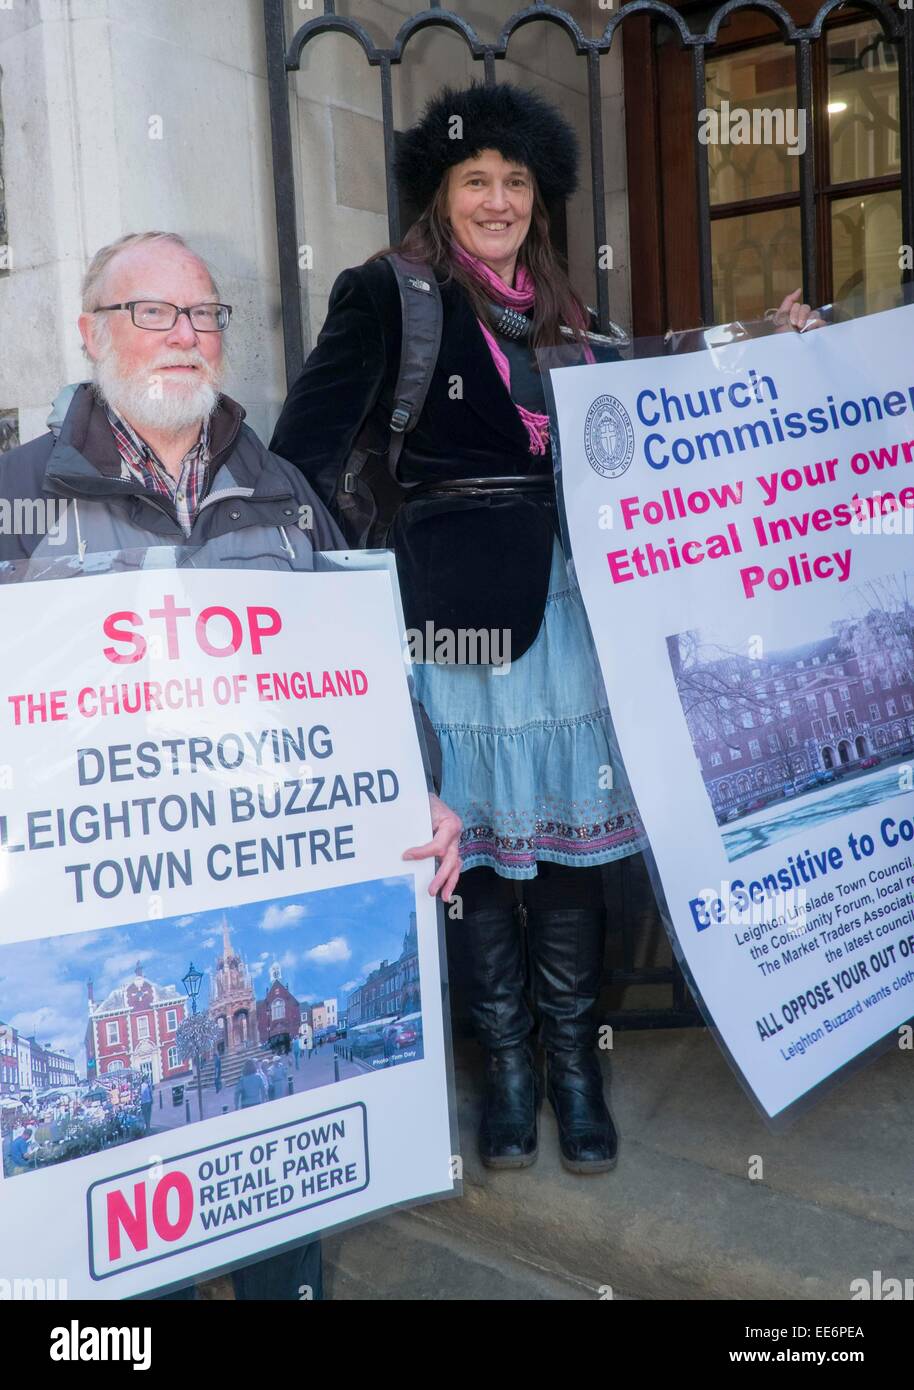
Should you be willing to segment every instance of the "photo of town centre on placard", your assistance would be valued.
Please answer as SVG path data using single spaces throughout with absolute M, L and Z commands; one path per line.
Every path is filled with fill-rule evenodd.
M 667 647 L 677 690 L 703 780 L 730 862 L 789 835 L 910 790 L 914 735 L 914 573 L 901 572 L 870 582 L 846 596 L 847 616 L 810 615 L 804 620 L 820 630 L 788 644 L 763 633 L 741 643 L 712 629 L 692 629 L 667 637 Z M 805 615 L 789 614 L 796 632 Z
M 414 884 L 406 875 L 174 918 L 149 920 L 106 930 L 0 946 L 0 1118 L 4 1178 L 10 1177 L 366 1073 L 406 1064 L 424 1056 Z

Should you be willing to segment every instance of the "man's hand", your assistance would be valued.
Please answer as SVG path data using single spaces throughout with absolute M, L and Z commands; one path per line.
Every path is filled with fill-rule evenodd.
M 429 894 L 434 897 L 440 890 L 442 898 L 446 901 L 451 900 L 462 866 L 458 851 L 459 836 L 463 827 L 461 819 L 434 794 L 430 793 L 429 799 L 433 834 L 432 840 L 425 844 L 404 851 L 403 859 L 419 859 L 433 856 L 440 861 L 437 871 L 429 886 Z
M 776 311 L 769 312 L 775 325 L 775 332 L 797 331 L 802 332 L 825 326 L 824 320 L 817 315 L 808 304 L 801 303 L 802 288 L 798 288 L 786 296 Z

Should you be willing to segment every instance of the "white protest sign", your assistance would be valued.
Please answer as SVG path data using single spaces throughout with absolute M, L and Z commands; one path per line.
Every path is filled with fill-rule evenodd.
M 575 567 L 595 638 L 620 748 L 653 850 L 679 948 L 732 1060 L 768 1116 L 775 1116 L 914 1014 L 914 375 L 911 368 L 914 308 L 902 308 L 854 323 L 736 343 L 706 352 L 551 371 L 560 434 L 562 491 Z
M 120 1299 L 235 1264 L 379 1210 L 453 1190 L 437 910 L 428 893 L 433 861 L 403 862 L 402 851 L 430 839 L 428 796 L 400 644 L 390 577 L 386 572 L 294 574 L 180 569 L 6 585 L 0 591 L 4 660 L 0 677 L 0 902 L 0 1115 L 3 1127 L 0 1279 L 64 1280 L 70 1297 Z

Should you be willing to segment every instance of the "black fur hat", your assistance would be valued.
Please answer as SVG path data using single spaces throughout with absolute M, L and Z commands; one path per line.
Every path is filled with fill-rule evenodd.
M 448 169 L 488 148 L 498 151 L 506 160 L 517 161 L 532 170 L 545 202 L 568 197 L 577 186 L 578 144 L 575 132 L 555 107 L 534 92 L 504 82 L 490 88 L 476 82 L 466 89 L 443 88 L 428 104 L 420 121 L 401 137 L 394 166 L 400 188 L 414 204 L 423 209 L 431 200 Z M 462 138 L 452 138 L 452 120 L 456 115 L 462 119 Z

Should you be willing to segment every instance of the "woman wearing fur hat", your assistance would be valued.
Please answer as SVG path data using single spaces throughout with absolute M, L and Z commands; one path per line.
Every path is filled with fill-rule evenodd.
M 528 1008 L 515 901 L 520 886 L 526 911 L 532 986 L 546 1057 L 546 1091 L 558 1121 L 562 1161 L 575 1172 L 600 1172 L 615 1166 L 617 1141 L 594 1048 L 604 940 L 604 912 L 600 866 L 645 848 L 644 834 L 615 745 L 604 689 L 579 592 L 568 577 L 558 532 L 545 401 L 533 349 L 568 341 L 563 325 L 582 341 L 589 318 L 550 241 L 547 202 L 568 197 L 576 187 L 577 143 L 572 129 L 553 107 L 532 92 L 504 84 L 441 92 L 403 139 L 396 159 L 399 185 L 422 211 L 397 251 L 433 271 L 444 307 L 441 345 L 425 404 L 399 455 L 398 478 L 409 490 L 392 528 L 408 630 L 499 634 L 503 664 L 434 664 L 434 651 L 413 668 L 419 693 L 443 746 L 443 796 L 463 819 L 462 927 L 470 961 L 473 1019 L 487 1058 L 479 1152 L 490 1167 L 525 1167 L 536 1159 L 540 1087 L 531 1047 L 534 1020 Z M 394 273 L 383 252 L 338 277 L 321 335 L 282 411 L 270 448 L 296 463 L 329 504 L 360 427 L 375 413 L 381 434 L 390 420 L 401 349 L 401 304 Z M 608 354 L 596 344 L 583 350 L 599 359 Z

